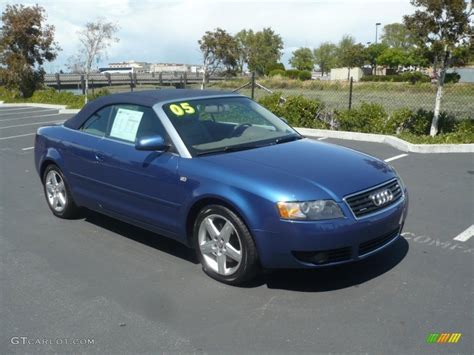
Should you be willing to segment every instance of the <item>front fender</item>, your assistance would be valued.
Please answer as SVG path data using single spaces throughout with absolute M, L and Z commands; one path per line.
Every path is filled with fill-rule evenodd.
M 195 207 L 205 200 L 220 201 L 232 208 L 243 220 L 249 230 L 262 229 L 271 229 L 271 227 L 278 218 L 276 207 L 272 202 L 244 190 L 215 181 L 202 184 L 202 181 L 189 196 L 191 196 L 184 204 L 182 219 L 182 225 L 185 226 L 189 216 Z

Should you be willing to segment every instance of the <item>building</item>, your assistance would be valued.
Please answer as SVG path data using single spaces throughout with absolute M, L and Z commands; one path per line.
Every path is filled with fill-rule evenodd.
M 112 63 L 109 63 L 107 67 L 98 69 L 102 73 L 146 73 L 150 72 L 150 68 L 151 64 L 146 62 L 139 62 L 132 60 L 128 61 Z
M 352 68 L 349 70 L 349 68 L 345 67 L 341 68 L 335 68 L 331 69 L 330 74 L 330 80 L 339 80 L 337 81 L 345 80 L 349 80 L 350 76 L 351 78 L 352 76 L 354 81 L 359 81 L 360 79 L 363 75 L 363 71 L 362 69 L 358 67 Z
M 204 71 L 202 65 L 196 65 L 173 63 L 155 63 L 139 62 L 132 60 L 128 61 L 112 63 L 109 63 L 107 67 L 99 68 L 100 73 L 108 73 L 112 74 L 117 73 L 134 73 L 138 74 L 147 73 L 173 72 L 184 73 L 184 72 L 191 73 L 203 73 Z
M 200 73 L 204 72 L 203 67 L 202 65 L 179 64 L 177 63 L 157 63 L 155 64 L 151 64 L 150 72 L 154 73 L 165 72 L 181 72 L 196 73 Z

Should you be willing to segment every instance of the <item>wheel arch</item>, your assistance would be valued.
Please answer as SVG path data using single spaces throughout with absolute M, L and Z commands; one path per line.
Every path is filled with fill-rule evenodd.
M 54 160 L 50 158 L 46 158 L 41 164 L 39 173 L 41 180 L 43 179 L 46 168 L 50 165 L 56 165 L 57 167 L 57 163 Z
M 57 150 L 56 148 L 50 147 L 44 153 L 44 154 L 40 160 L 39 168 L 38 172 L 41 179 L 43 179 L 43 175 L 45 170 L 47 166 L 53 164 L 57 166 L 63 173 L 64 175 L 63 162 L 61 155 Z
M 214 205 L 219 205 L 223 206 L 227 208 L 237 215 L 245 224 L 251 235 L 253 239 L 254 238 L 252 234 L 249 222 L 241 210 L 234 204 L 230 202 L 223 198 L 215 196 L 205 196 L 195 201 L 190 207 L 186 216 L 186 240 L 188 245 L 192 246 L 193 230 L 194 225 L 196 218 L 199 213 L 205 206 Z

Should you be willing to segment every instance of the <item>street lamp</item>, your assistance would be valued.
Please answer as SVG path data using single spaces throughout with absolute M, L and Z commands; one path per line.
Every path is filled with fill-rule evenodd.
M 377 44 L 378 38 L 378 26 L 379 26 L 382 24 L 378 22 L 378 23 L 375 24 L 376 28 L 375 35 L 375 44 Z

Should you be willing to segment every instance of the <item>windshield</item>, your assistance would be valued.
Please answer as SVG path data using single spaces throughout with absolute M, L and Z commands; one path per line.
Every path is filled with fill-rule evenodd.
M 163 105 L 164 110 L 192 155 L 200 155 L 256 148 L 265 145 L 281 143 L 301 138 L 299 134 L 282 120 L 269 111 L 248 98 L 240 97 L 219 97 L 196 100 L 183 100 Z

